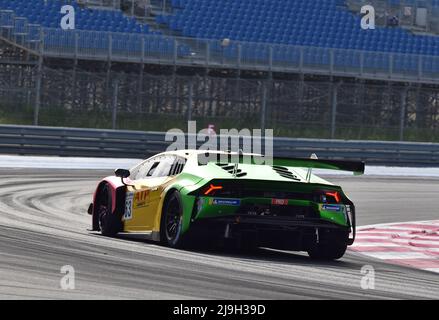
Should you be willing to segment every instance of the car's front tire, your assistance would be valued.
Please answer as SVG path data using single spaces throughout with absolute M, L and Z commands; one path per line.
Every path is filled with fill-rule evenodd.
M 347 244 L 336 242 L 329 243 L 318 243 L 314 245 L 307 251 L 310 258 L 318 260 L 335 260 L 339 259 L 343 257 L 347 249 Z
M 121 219 L 118 215 L 113 212 L 112 203 L 112 198 L 111 193 L 107 184 L 105 184 L 101 190 L 99 200 L 98 213 L 99 225 L 101 232 L 101 234 L 105 236 L 112 237 L 116 236 L 121 229 L 121 223 L 122 225 Z
M 167 246 L 174 248 L 183 248 L 187 246 L 187 235 L 182 234 L 183 218 L 183 206 L 181 197 L 180 193 L 176 190 L 174 190 L 166 197 L 162 212 L 160 232 L 161 243 Z

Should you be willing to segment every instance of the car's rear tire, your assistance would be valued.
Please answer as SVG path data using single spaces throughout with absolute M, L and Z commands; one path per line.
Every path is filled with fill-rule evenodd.
M 105 236 L 112 237 L 116 236 L 121 229 L 122 224 L 121 219 L 117 214 L 113 212 L 112 203 L 112 197 L 111 193 L 107 184 L 102 187 L 99 198 L 98 217 L 99 221 L 99 225 L 101 232 L 101 234 Z
M 347 244 L 336 242 L 329 243 L 319 243 L 314 245 L 307 251 L 310 258 L 317 260 L 336 260 L 342 258 L 345 253 L 347 249 Z
M 180 193 L 176 190 L 174 190 L 166 197 L 162 212 L 160 232 L 161 243 L 167 246 L 174 248 L 183 248 L 187 247 L 188 243 L 187 235 L 182 234 L 183 218 L 183 206 L 181 197 Z

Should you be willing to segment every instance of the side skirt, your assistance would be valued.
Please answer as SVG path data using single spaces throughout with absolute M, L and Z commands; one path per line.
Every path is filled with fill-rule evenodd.
M 119 232 L 118 235 L 123 236 L 127 238 L 142 240 L 147 240 L 156 241 L 156 242 L 160 241 L 160 233 L 157 231 L 154 231 L 150 232 Z

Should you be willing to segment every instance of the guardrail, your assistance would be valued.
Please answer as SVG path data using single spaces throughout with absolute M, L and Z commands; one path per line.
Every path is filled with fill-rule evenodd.
M 144 158 L 163 151 L 169 146 L 170 142 L 165 142 L 165 132 L 147 132 L 110 130 L 67 128 L 26 126 L 0 125 L 0 154 L 6 154 L 93 157 L 132 158 Z M 439 144 L 433 143 L 391 142 L 369 141 L 355 141 L 310 139 L 274 138 L 274 156 L 308 157 L 314 152 L 321 158 L 332 159 L 362 160 L 369 164 L 399 166 L 428 166 L 435 167 L 439 166 Z

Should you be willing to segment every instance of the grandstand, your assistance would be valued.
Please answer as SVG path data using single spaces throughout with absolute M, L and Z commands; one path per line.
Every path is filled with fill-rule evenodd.
M 321 0 L 317 1 L 297 0 L 86 0 L 78 1 L 56 0 L 0 0 L 0 34 L 2 42 L 1 73 L 20 66 L 22 77 L 26 77 L 26 95 L 19 93 L 23 88 L 23 78 L 11 80 L 9 75 L 2 77 L 8 88 L 0 88 L 0 102 L 18 101 L 29 108 L 33 103 L 33 123 L 41 123 L 39 113 L 57 107 L 69 112 L 73 110 L 101 110 L 101 114 L 126 114 L 127 120 L 130 113 L 172 115 L 180 114 L 182 118 L 212 119 L 235 125 L 236 114 L 244 115 L 248 127 L 273 126 L 278 134 L 331 137 L 375 138 L 381 135 L 382 127 L 390 128 L 391 134 L 384 133 L 384 139 L 411 139 L 410 126 L 422 133 L 422 140 L 429 136 L 430 129 L 436 129 L 436 110 L 438 106 L 439 60 L 439 0 Z M 372 3 L 377 7 L 378 25 L 375 30 L 361 30 L 359 7 L 366 3 Z M 62 30 L 60 7 L 65 4 L 73 5 L 76 12 L 76 30 Z M 386 26 L 387 16 L 397 16 L 398 26 Z M 131 126 L 133 122 L 128 120 L 118 126 Z M 178 126 L 182 122 L 171 120 Z
M 276 0 L 242 0 L 206 1 L 174 0 L 175 13 L 170 15 L 162 15 L 157 17 L 158 22 L 168 25 L 172 30 L 181 32 L 182 36 L 206 39 L 222 39 L 227 38 L 239 41 L 262 43 L 279 43 L 279 44 L 346 49 L 428 55 L 439 55 L 439 38 L 421 35 L 414 35 L 410 32 L 401 28 L 381 28 L 366 31 L 361 29 L 360 17 L 347 10 L 343 1 L 336 0 L 316 1 L 298 0 L 294 1 Z M 439 10 L 439 1 L 434 1 L 434 10 Z
M 124 33 L 140 33 L 149 34 L 148 25 L 136 23 L 136 20 L 126 16 L 119 10 L 90 10 L 79 6 L 75 1 L 70 4 L 75 8 L 76 28 L 80 30 L 106 31 Z M 0 0 L 0 8 L 6 11 L 11 10 L 10 19 L 12 16 L 25 18 L 29 24 L 37 24 L 43 27 L 50 28 L 60 28 L 60 22 L 63 15 L 61 13 L 61 6 L 66 3 L 61 1 L 33 0 L 35 1 L 19 0 L 10 1 L 8 0 Z
M 96 59 L 111 56 L 113 60 L 130 61 L 140 61 L 151 59 L 182 65 L 222 65 L 232 68 L 244 67 L 265 71 L 294 71 L 305 69 L 315 70 L 325 73 L 330 72 L 337 75 L 361 73 L 364 77 L 405 79 L 409 74 L 414 78 L 434 79 L 439 73 L 439 37 L 424 35 L 416 35 L 402 28 L 381 28 L 365 31 L 360 28 L 360 17 L 350 12 L 343 1 L 335 0 L 316 1 L 296 0 L 285 1 L 277 0 L 225 0 L 221 1 L 205 0 L 173 0 L 170 13 L 156 15 L 156 22 L 174 32 L 173 36 L 161 34 L 160 30 L 152 30 L 149 26 L 123 14 L 121 10 L 99 10 L 79 7 L 75 1 L 77 31 L 67 32 L 60 29 L 59 23 L 61 19 L 60 6 L 67 2 L 55 0 L 17 1 L 0 0 L 2 10 L 0 20 L 3 30 L 6 34 L 22 41 L 24 45 L 42 43 L 42 49 L 46 55 L 65 57 L 78 56 Z M 438 5 L 437 1 L 433 1 L 433 11 Z

